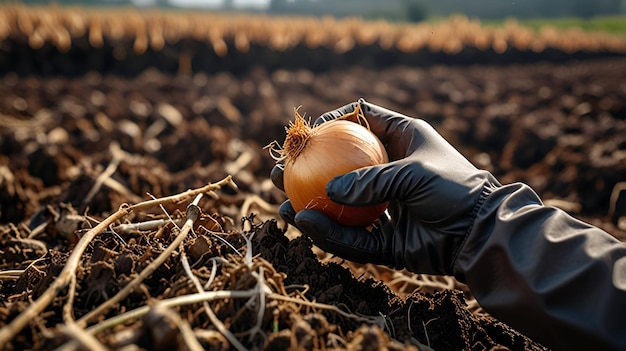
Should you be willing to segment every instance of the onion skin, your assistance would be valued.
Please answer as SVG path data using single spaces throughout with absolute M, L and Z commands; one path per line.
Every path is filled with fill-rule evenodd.
M 326 185 L 333 177 L 364 167 L 388 162 L 388 156 L 382 143 L 366 128 L 356 123 L 345 120 L 333 120 L 310 130 L 310 135 L 305 139 L 306 143 L 294 158 L 286 158 L 284 168 L 284 185 L 285 191 L 290 200 L 294 210 L 312 209 L 320 211 L 339 223 L 348 226 L 368 226 L 378 219 L 387 207 L 388 203 L 359 207 L 341 205 L 329 199 L 326 192 Z

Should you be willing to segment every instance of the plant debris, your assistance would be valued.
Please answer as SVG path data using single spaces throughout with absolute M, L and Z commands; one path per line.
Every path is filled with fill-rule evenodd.
M 96 349 L 358 349 L 481 350 L 485 349 L 538 350 L 546 349 L 483 312 L 467 288 L 450 277 L 437 277 L 348 262 L 321 252 L 278 216 L 278 206 L 286 197 L 267 179 L 275 162 L 261 147 L 282 137 L 294 106 L 301 106 L 313 117 L 362 97 L 393 110 L 427 120 L 478 167 L 489 170 L 502 182 L 525 181 L 549 204 L 559 207 L 626 240 L 623 187 L 626 171 L 626 114 L 625 61 L 601 51 L 613 47 L 619 52 L 623 41 L 607 41 L 596 52 L 598 59 L 581 61 L 578 50 L 567 62 L 533 62 L 527 55 L 549 61 L 555 49 L 507 48 L 488 42 L 484 48 L 466 46 L 458 55 L 436 56 L 455 48 L 435 50 L 428 68 L 402 64 L 423 56 L 424 51 L 401 36 L 384 48 L 382 40 L 343 48 L 342 54 L 333 53 L 339 42 L 317 43 L 312 36 L 287 51 L 288 38 L 277 38 L 267 45 L 249 41 L 250 56 L 238 56 L 244 46 L 241 37 L 212 38 L 209 55 L 206 42 L 166 37 L 159 52 L 159 36 L 150 34 L 150 44 L 128 35 L 114 42 L 109 32 L 71 36 L 69 51 L 64 51 L 67 37 L 37 36 L 46 32 L 32 26 L 45 27 L 44 19 L 70 18 L 87 26 L 70 12 L 58 11 L 52 17 L 12 4 L 1 16 L 23 19 L 20 31 L 0 32 L 0 62 L 12 62 L 0 77 L 0 348 L 5 350 Z M 444 66 L 438 63 L 465 59 L 477 50 L 498 65 Z M 292 67 L 289 62 L 311 62 L 302 58 L 319 57 L 337 69 Z M 175 52 L 173 69 L 153 64 L 160 59 Z M 351 55 L 375 59 L 361 66 L 349 64 Z M 197 50 L 193 64 L 182 43 L 192 43 Z M 135 16 L 139 23 L 159 23 L 159 17 Z M 74 55 L 90 58 L 76 70 Z M 89 27 L 97 29 L 96 16 L 90 13 Z M 457 19 L 458 29 L 473 23 Z M 109 67 L 96 58 L 110 57 Z

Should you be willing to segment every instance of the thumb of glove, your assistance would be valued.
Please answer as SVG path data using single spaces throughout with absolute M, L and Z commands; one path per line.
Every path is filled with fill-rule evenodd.
M 331 200 L 344 205 L 357 206 L 364 206 L 377 204 L 392 200 L 405 200 L 408 194 L 412 193 L 419 180 L 415 176 L 421 173 L 415 171 L 413 166 L 400 160 L 393 162 L 369 167 L 365 167 L 336 177 L 330 180 L 326 187 L 327 194 Z

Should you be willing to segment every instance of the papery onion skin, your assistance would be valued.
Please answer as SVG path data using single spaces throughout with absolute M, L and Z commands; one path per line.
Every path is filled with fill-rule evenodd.
M 284 187 L 293 207 L 297 211 L 305 209 L 314 209 L 322 212 L 339 223 L 348 226 L 369 226 L 387 209 L 388 203 L 359 207 L 341 205 L 329 199 L 326 193 L 326 185 L 332 178 L 366 166 L 371 166 L 388 162 L 388 157 L 384 147 L 375 135 L 366 128 L 356 123 L 344 120 L 334 120 L 323 124 L 313 129 L 303 148 L 295 158 L 285 160 L 284 173 Z

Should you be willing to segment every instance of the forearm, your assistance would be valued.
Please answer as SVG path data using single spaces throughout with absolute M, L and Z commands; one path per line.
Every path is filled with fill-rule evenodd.
M 626 245 L 602 230 L 584 223 L 555 208 L 543 206 L 537 196 L 529 187 L 522 184 L 513 184 L 493 190 L 479 207 L 472 227 L 455 263 L 455 276 L 468 284 L 473 294 L 486 311 L 544 345 L 557 350 L 590 349 L 626 349 L 626 317 Z

